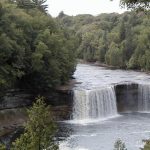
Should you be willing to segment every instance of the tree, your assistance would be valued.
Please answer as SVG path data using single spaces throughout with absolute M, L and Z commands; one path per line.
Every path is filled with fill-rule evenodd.
M 33 107 L 28 110 L 28 114 L 29 118 L 25 126 L 25 130 L 23 134 L 13 143 L 13 147 L 12 150 L 44 150 L 42 149 L 51 150 L 56 150 L 58 149 L 58 145 L 54 142 L 54 137 L 56 130 L 56 126 L 53 121 L 52 117 L 50 113 L 49 107 L 44 103 L 44 99 L 41 97 L 39 97 L 35 103 L 34 102 Z
M 123 41 L 125 39 L 126 35 L 125 31 L 126 32 L 125 30 L 126 28 L 125 27 L 125 23 L 123 19 L 121 22 L 121 24 L 119 30 L 119 35 L 120 41 Z
M 73 73 L 75 66 L 75 41 L 76 39 L 74 35 L 70 33 L 70 31 L 66 30 L 53 18 L 40 11 L 37 7 L 43 7 L 46 1 L 38 0 L 30 1 L 32 0 L 2 0 L 0 3 L 0 97 L 4 95 L 7 90 L 14 88 L 32 89 L 45 90 L 51 90 L 58 86 L 67 82 L 70 78 Z M 30 6 L 32 6 L 32 10 Z
M 127 7 L 129 9 L 143 9 L 141 10 L 146 9 L 150 9 L 150 1 L 148 0 L 121 0 L 120 3 L 122 7 Z
M 102 38 L 99 40 L 99 51 L 98 55 L 99 57 L 99 61 L 104 63 L 105 61 L 105 56 L 108 49 L 108 44 L 107 31 L 104 31 Z
M 123 51 L 118 48 L 118 45 L 113 42 L 112 42 L 110 46 L 108 51 L 107 52 L 105 57 L 106 61 L 107 64 L 110 65 L 118 67 L 123 67 L 124 66 L 123 57 Z
M 140 58 L 140 64 L 142 69 L 146 71 L 150 70 L 150 51 L 148 50 L 147 50 L 144 55 Z
M 114 150 L 127 150 L 125 144 L 119 139 L 115 142 L 114 146 Z
M 33 4 L 31 0 L 16 0 L 17 4 L 17 5 L 19 8 L 28 9 L 34 8 Z
M 36 8 L 42 12 L 46 13 L 47 11 L 48 6 L 49 5 L 45 4 L 47 0 L 11 0 L 14 1 L 15 4 L 17 1 L 17 6 L 20 8 L 27 9 L 31 9 Z
M 0 150 L 6 150 L 6 148 L 4 144 L 0 144 Z
M 47 0 L 32 0 L 33 3 L 35 7 L 39 9 L 41 11 L 46 13 L 48 6 L 49 5 L 45 4 Z
M 66 16 L 67 15 L 63 12 L 65 11 L 61 11 L 58 16 L 59 20 L 60 19 Z

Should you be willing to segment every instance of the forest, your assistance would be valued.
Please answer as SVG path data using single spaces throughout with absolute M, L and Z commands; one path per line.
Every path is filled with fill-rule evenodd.
M 59 25 L 59 23 L 48 14 L 46 10 L 47 6 L 42 3 L 38 3 L 29 1 L 18 1 L 18 2 L 6 0 L 1 0 L 0 3 L 0 92 L 2 96 L 6 91 L 10 89 L 17 88 L 29 89 L 44 90 L 51 89 L 61 84 L 64 84 L 70 78 L 73 73 L 75 69 L 76 59 L 75 53 L 76 49 L 76 42 L 74 34 L 72 34 L 66 29 Z
M 1 40 L 0 49 L 0 92 L 2 96 L 7 89 L 17 88 L 43 90 L 51 89 L 59 85 L 66 83 L 73 73 L 76 65 L 76 58 L 82 59 L 91 62 L 95 62 L 97 61 L 101 63 L 120 68 L 129 69 L 137 69 L 146 71 L 150 70 L 150 32 L 149 11 L 145 12 L 138 12 L 133 11 L 120 14 L 115 13 L 107 14 L 101 14 L 95 17 L 87 14 L 86 15 L 68 16 L 61 11 L 57 18 L 53 18 L 47 13 L 46 9 L 48 6 L 43 3 L 36 3 L 39 1 L 22 1 L 20 0 L 16 2 L 12 0 L 2 0 L 0 3 L 0 42 Z
M 150 70 L 150 29 L 149 12 L 145 13 L 146 12 L 140 12 L 133 11 L 129 12 L 126 12 L 122 14 L 113 13 L 109 14 L 101 14 L 95 17 L 91 15 L 85 14 L 87 15 L 68 16 L 61 12 L 58 17 L 58 20 L 61 20 L 61 24 L 67 28 L 71 30 L 76 31 L 76 35 L 78 40 L 78 44 L 77 53 L 78 58 L 83 59 L 89 62 L 95 62 L 97 61 L 111 66 L 115 66 L 119 68 L 130 69 L 135 69 L 147 71 Z

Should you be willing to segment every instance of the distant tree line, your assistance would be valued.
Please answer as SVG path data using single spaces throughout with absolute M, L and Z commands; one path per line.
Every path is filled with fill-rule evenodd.
M 78 40 L 78 47 L 77 52 L 78 58 L 93 62 L 98 61 L 102 63 L 120 68 L 139 69 L 148 71 L 150 68 L 150 23 L 149 14 L 142 12 L 138 12 L 132 11 L 130 12 L 126 12 L 122 14 L 113 13 L 109 14 L 101 14 L 95 17 L 91 15 L 86 15 L 68 16 L 61 12 L 58 17 L 59 20 L 61 20 L 61 24 L 69 29 L 76 31 L 76 36 Z
M 75 36 L 71 32 L 64 28 L 54 19 L 46 12 L 47 5 L 44 4 L 45 0 L 1 0 L 0 3 L 0 93 L 1 95 L 6 91 L 11 88 L 17 88 L 40 89 L 45 90 L 53 88 L 58 85 L 63 84 L 69 80 L 75 69 L 75 62 L 76 58 L 75 54 L 76 48 L 76 43 Z

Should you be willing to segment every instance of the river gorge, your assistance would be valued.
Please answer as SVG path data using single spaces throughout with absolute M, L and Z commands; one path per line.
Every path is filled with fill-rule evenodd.
M 59 130 L 56 137 L 59 143 L 60 150 L 113 150 L 114 144 L 117 139 L 121 139 L 125 143 L 128 150 L 139 150 L 143 145 L 142 140 L 150 138 L 150 75 L 143 72 L 132 71 L 130 70 L 110 69 L 105 67 L 101 67 L 87 64 L 78 64 L 75 72 L 73 77 L 74 77 L 76 81 L 72 89 L 65 90 L 61 90 L 61 92 L 53 94 L 43 94 L 47 99 L 47 103 L 50 104 L 58 122 L 58 128 Z M 6 98 L 0 105 L 1 110 L 0 113 L 0 119 L 4 124 L 8 124 L 8 119 L 12 124 L 12 126 L 21 125 L 26 119 L 24 108 L 19 108 L 30 105 L 31 101 L 28 100 L 33 98 L 31 93 L 26 94 L 23 92 L 19 92 L 16 94 L 12 94 L 12 91 L 10 95 L 9 93 Z M 6 141 L 5 135 L 1 139 L 2 141 Z M 12 100 L 9 104 L 10 98 Z M 21 105 L 19 106 L 18 100 Z M 1 123 L 0 127 L 2 127 Z M 21 100 L 19 99 L 24 98 Z

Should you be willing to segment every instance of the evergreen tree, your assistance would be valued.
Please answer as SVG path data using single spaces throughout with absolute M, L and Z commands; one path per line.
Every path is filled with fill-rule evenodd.
M 13 143 L 13 148 L 10 150 L 42 150 L 44 149 L 49 150 L 57 150 L 58 148 L 57 144 L 54 141 L 54 136 L 56 131 L 56 127 L 53 121 L 52 116 L 50 113 L 50 109 L 46 105 L 44 102 L 43 98 L 38 98 L 36 102 L 36 103 L 33 104 L 33 107 L 28 110 L 28 114 L 29 118 L 25 126 L 25 130 L 23 134 Z
M 25 9 L 29 9 L 34 8 L 33 4 L 31 0 L 16 0 L 18 7 Z
M 41 11 L 45 13 L 46 13 L 48 6 L 49 5 L 45 4 L 47 0 L 32 0 L 33 3 L 35 7 L 39 9 Z

